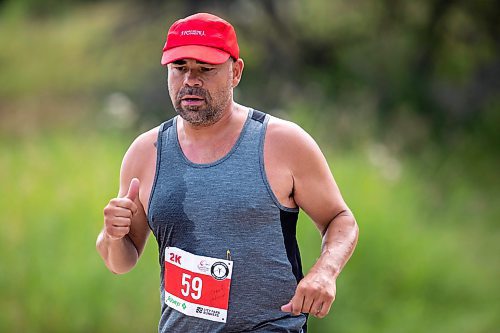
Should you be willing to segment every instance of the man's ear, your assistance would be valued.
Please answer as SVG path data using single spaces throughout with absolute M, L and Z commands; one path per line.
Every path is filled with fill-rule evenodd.
M 233 73 L 232 86 L 234 88 L 238 85 L 241 79 L 243 70 L 244 68 L 244 63 L 242 59 L 240 58 L 233 62 L 232 69 Z

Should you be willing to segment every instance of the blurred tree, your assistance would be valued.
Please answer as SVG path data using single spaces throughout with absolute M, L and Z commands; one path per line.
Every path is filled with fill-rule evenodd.
M 374 110 L 378 124 L 380 139 L 396 136 L 398 131 L 403 131 L 409 141 L 425 141 L 428 136 L 444 143 L 456 134 L 476 128 L 499 112 L 500 98 L 500 2 L 493 0 L 466 1 L 462 0 L 427 0 L 416 2 L 397 0 L 370 1 L 318 0 L 312 2 L 269 0 L 252 1 L 236 0 L 181 1 L 173 0 L 168 2 L 156 0 L 136 1 L 130 0 L 129 5 L 135 9 L 116 29 L 116 34 L 125 34 L 142 26 L 185 16 L 200 11 L 208 11 L 228 18 L 238 30 L 242 51 L 249 74 L 245 77 L 238 92 L 238 100 L 266 110 L 292 109 L 301 104 L 310 115 L 325 120 L 325 124 L 335 123 L 339 109 L 347 109 L 350 114 L 368 112 L 359 107 L 359 98 L 365 99 L 365 109 Z M 45 0 L 0 1 L 2 8 L 15 4 L 25 9 L 29 15 L 50 15 L 72 4 L 100 1 L 96 0 L 73 0 L 69 1 Z M 144 102 L 147 109 L 159 100 L 150 97 L 163 95 L 165 87 L 149 83 L 152 75 L 142 75 L 143 81 L 137 83 L 137 100 Z M 500 144 L 494 135 L 489 141 L 493 145 Z M 408 135 L 409 128 L 415 135 Z

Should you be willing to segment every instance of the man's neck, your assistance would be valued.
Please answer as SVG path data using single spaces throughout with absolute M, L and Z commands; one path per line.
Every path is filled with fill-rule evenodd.
M 246 108 L 232 101 L 228 108 L 223 113 L 221 118 L 213 124 L 206 126 L 197 126 L 191 124 L 180 117 L 178 119 L 179 124 L 178 129 L 179 136 L 181 140 L 186 140 L 193 143 L 196 142 L 211 140 L 223 137 L 228 133 L 234 132 L 235 128 L 240 128 L 242 125 L 243 113 Z

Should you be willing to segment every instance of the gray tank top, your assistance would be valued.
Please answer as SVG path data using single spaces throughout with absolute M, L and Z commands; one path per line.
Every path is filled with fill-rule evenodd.
M 176 117 L 162 124 L 158 133 L 156 173 L 149 203 L 148 220 L 150 227 L 158 242 L 161 273 L 161 315 L 158 332 L 306 332 L 306 315 L 293 316 L 279 309 L 293 297 L 298 281 L 303 277 L 299 252 L 295 236 L 298 210 L 282 206 L 273 193 L 265 173 L 263 161 L 264 138 L 269 116 L 259 111 L 250 110 L 238 140 L 228 154 L 215 162 L 206 164 L 196 164 L 188 160 L 181 150 L 177 134 Z M 184 315 L 164 303 L 164 253 L 166 247 L 176 247 L 197 255 L 225 259 L 229 249 L 233 262 L 233 269 L 226 324 Z

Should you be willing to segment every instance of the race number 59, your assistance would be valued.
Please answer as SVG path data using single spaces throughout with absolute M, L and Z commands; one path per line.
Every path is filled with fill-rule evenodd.
M 198 300 L 201 298 L 202 288 L 202 279 L 198 277 L 193 277 L 195 278 L 191 279 L 191 275 L 183 272 L 182 276 L 181 285 L 182 285 L 181 290 L 182 296 L 183 294 L 186 298 L 190 295 L 194 300 Z M 190 293 L 191 289 L 193 291 Z

